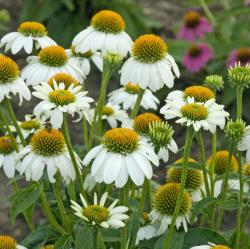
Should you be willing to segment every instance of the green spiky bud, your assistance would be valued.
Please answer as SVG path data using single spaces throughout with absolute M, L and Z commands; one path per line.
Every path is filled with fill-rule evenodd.
M 206 76 L 206 77 L 204 81 L 204 85 L 206 86 L 215 92 L 217 91 L 221 91 L 224 87 L 224 81 L 222 76 L 220 75 L 210 75 Z
M 243 138 L 245 130 L 245 123 L 242 119 L 238 119 L 235 121 L 232 120 L 228 121 L 228 122 L 225 129 L 225 134 L 228 139 L 237 143 Z
M 246 64 L 245 66 L 241 66 L 240 62 L 237 62 L 234 67 L 230 67 L 228 70 L 228 80 L 231 87 L 237 87 L 244 88 L 248 88 L 250 83 L 250 64 Z
M 149 124 L 149 137 L 154 146 L 157 152 L 158 151 L 159 151 L 161 147 L 163 147 L 169 145 L 171 141 L 174 131 L 172 127 L 167 123 L 162 121 L 154 121 Z

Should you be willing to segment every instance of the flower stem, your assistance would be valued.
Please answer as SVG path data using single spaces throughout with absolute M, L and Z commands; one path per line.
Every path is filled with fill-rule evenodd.
M 212 135 L 212 154 L 211 158 L 210 173 L 211 191 L 211 195 L 213 198 L 214 194 L 214 183 L 215 185 L 214 178 L 214 173 L 215 161 L 217 145 L 217 132 L 215 131 Z M 215 223 L 215 209 L 216 205 L 214 203 L 211 207 L 211 220 L 210 225 L 211 229 L 214 229 Z
M 242 152 L 238 151 L 238 156 L 239 174 L 240 192 L 239 198 L 240 196 L 239 203 L 239 208 L 237 212 L 237 217 L 236 234 L 236 238 L 235 249 L 239 249 L 240 240 L 241 228 L 241 221 L 243 202 L 244 181 L 243 177 L 242 166 L 241 153 Z M 238 88 L 237 91 L 237 119 L 240 119 L 242 116 L 242 102 L 243 92 L 243 88 Z
M 3 122 L 3 123 L 5 126 L 9 136 L 10 136 L 13 142 L 16 152 L 18 152 L 18 146 L 16 142 L 16 140 L 13 134 L 10 129 L 9 124 L 5 116 L 5 115 L 1 109 L 0 112 L 0 117 Z
M 136 102 L 130 116 L 131 120 L 132 119 L 136 116 L 139 110 L 140 105 L 145 91 L 145 89 L 140 88 L 140 90 L 137 97 Z
M 143 215 L 144 208 L 147 194 L 149 188 L 150 180 L 146 179 L 145 179 L 143 184 L 142 193 L 142 197 L 141 195 L 138 211 L 139 217 L 142 217 Z
M 98 228 L 94 228 L 92 229 L 93 237 L 93 249 L 98 249 L 99 248 L 98 243 Z
M 14 125 L 20 139 L 23 146 L 24 147 L 26 146 L 26 142 L 24 138 L 20 128 L 16 119 L 16 117 L 13 110 L 10 102 L 8 98 L 5 97 L 4 102 L 6 108 Z
M 231 168 L 232 158 L 235 146 L 234 143 L 231 143 L 229 151 L 229 155 L 227 161 L 227 165 L 226 172 L 224 180 L 224 185 L 222 193 L 222 200 L 220 205 L 222 206 L 219 210 L 218 214 L 217 221 L 215 229 L 215 231 L 218 231 L 220 228 L 224 212 L 223 206 L 225 202 L 226 198 L 227 191 L 228 187 L 228 182 L 230 170 Z
M 100 93 L 95 111 L 93 120 L 91 125 L 89 137 L 89 151 L 92 147 L 93 140 L 95 127 L 96 126 L 96 122 L 98 122 L 98 127 L 97 125 L 98 132 L 101 128 L 102 122 L 102 110 L 105 102 L 107 87 L 109 81 L 112 75 L 114 68 L 111 66 L 104 60 L 103 70 L 102 74 L 101 87 Z
M 207 170 L 206 165 L 206 157 L 205 153 L 204 144 L 203 142 L 201 130 L 200 129 L 197 133 L 197 140 L 200 151 L 200 159 L 202 167 L 204 181 L 206 190 L 207 196 L 210 196 L 210 192 L 208 178 Z
M 183 164 L 181 178 L 180 189 L 178 194 L 176 203 L 174 211 L 172 218 L 171 224 L 167 232 L 163 247 L 165 249 L 169 249 L 170 247 L 170 241 L 175 225 L 179 212 L 183 198 L 184 195 L 185 185 L 187 174 L 187 169 L 189 156 L 191 148 L 194 135 L 194 130 L 188 126 L 187 131 L 185 145 L 184 144 Z
M 70 229 L 67 231 L 71 231 L 71 224 L 68 218 L 64 205 L 61 195 L 59 183 L 59 177 L 57 177 L 56 182 L 52 184 L 52 188 L 54 193 L 54 195 L 56 199 L 59 211 L 61 217 L 65 228 Z
M 76 173 L 77 179 L 79 183 L 80 192 L 81 192 L 84 197 L 86 197 L 83 187 L 83 180 L 81 176 L 80 170 L 78 166 L 77 161 L 75 156 L 73 147 L 71 143 L 68 126 L 67 114 L 64 113 L 63 123 L 63 127 L 62 128 L 66 144 L 72 161 L 74 169 Z
M 88 126 L 87 121 L 85 117 L 83 117 L 82 123 L 83 131 L 83 135 L 85 146 L 88 146 L 89 141 L 88 140 Z
M 5 115 L 1 109 L 0 111 L 0 115 L 1 119 L 3 122 L 5 126 L 9 136 L 10 136 L 14 144 L 14 146 L 17 153 L 19 151 L 18 146 L 16 142 L 16 140 L 13 134 L 10 129 L 8 121 L 5 116 Z M 34 225 L 30 219 L 29 220 L 26 210 L 25 212 L 24 210 L 23 215 L 28 226 L 31 231 L 33 231 L 35 229 Z M 12 184 L 13 189 L 15 193 L 19 192 L 19 188 L 15 180 L 14 180 Z
M 46 197 L 46 195 L 43 190 L 40 195 L 41 204 L 44 211 L 44 215 L 48 217 L 49 222 L 54 229 L 62 234 L 67 234 L 67 233 L 64 229 L 57 221 L 52 212 L 49 204 Z
M 120 190 L 120 200 L 121 204 L 126 206 L 128 202 L 128 197 L 127 197 L 129 193 L 129 180 L 126 185 Z M 126 227 L 122 227 L 124 228 L 121 228 L 121 234 L 120 232 L 121 236 L 120 241 L 121 242 L 120 249 L 126 249 Z
M 208 6 L 205 1 L 206 0 L 199 0 L 199 2 L 203 10 L 207 16 L 209 20 L 210 20 L 213 25 L 217 24 L 216 23 L 216 22 L 215 18 L 213 14 L 210 10 Z

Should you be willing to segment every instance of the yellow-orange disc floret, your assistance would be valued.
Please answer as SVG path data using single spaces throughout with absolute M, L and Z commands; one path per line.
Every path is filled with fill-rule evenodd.
M 163 39 L 162 39 L 158 36 L 151 34 L 147 34 L 141 36 L 134 41 L 132 48 L 132 54 L 135 59 L 143 63 L 155 63 L 158 61 L 162 60 L 166 55 L 168 51 L 168 48 L 166 44 Z
M 125 23 L 122 17 L 117 13 L 113 11 L 107 10 L 102 10 L 93 16 L 91 20 L 91 26 L 95 28 L 96 30 L 107 33 L 114 33 L 114 34 L 122 32 L 125 28 Z
M 130 129 L 126 128 L 113 128 L 105 133 L 102 141 L 107 150 L 115 153 L 124 154 L 129 154 L 136 150 L 138 148 L 139 142 L 139 137 L 137 133 Z
M 0 55 L 0 84 L 3 84 L 8 83 L 12 81 L 17 79 L 19 75 L 19 68 L 17 64 L 10 58 L 6 56 L 2 55 Z
M 0 249 L 16 249 L 17 247 L 17 243 L 15 239 L 9 236 L 0 236 Z
M 226 172 L 228 159 L 229 155 L 229 152 L 225 150 L 221 151 L 218 151 L 215 156 L 214 167 L 215 173 L 218 175 L 224 174 Z M 232 172 L 237 172 L 238 170 L 238 164 L 237 160 L 233 154 L 232 159 L 230 169 Z M 211 157 L 208 162 L 208 164 L 211 168 Z
M 180 185 L 177 183 L 167 183 L 159 188 L 155 194 L 154 201 L 154 205 L 156 210 L 160 213 L 164 215 L 169 215 L 169 216 L 173 215 L 177 199 L 178 194 L 180 190 Z M 189 193 L 188 192 L 184 192 L 184 193 L 180 208 L 179 215 L 183 215 L 187 214 L 190 210 L 192 206 L 192 201 Z
M 38 22 L 28 21 L 29 22 L 24 22 L 20 24 L 18 28 L 18 32 L 19 32 L 25 35 L 26 36 L 41 37 L 47 35 L 47 31 L 44 25 Z
M 65 87 L 66 90 L 70 85 L 74 84 L 72 85 L 76 86 L 79 85 L 79 82 L 73 77 L 69 74 L 65 73 L 57 73 L 48 80 L 48 84 L 53 88 L 54 80 L 59 86 L 59 83 L 64 83 Z
M 142 135 L 148 135 L 149 131 L 150 124 L 156 121 L 162 121 L 162 119 L 157 115 L 153 113 L 146 112 L 146 113 L 141 114 L 135 117 L 134 120 L 134 127 L 135 131 Z
M 38 56 L 40 60 L 41 63 L 52 67 L 60 67 L 64 65 L 65 65 L 68 60 L 68 57 L 64 48 L 60 46 L 56 45 L 52 45 L 44 48 L 39 52 Z
M 184 96 L 185 98 L 189 97 L 193 97 L 196 102 L 205 102 L 209 100 L 210 99 L 214 98 L 215 96 L 213 92 L 213 91 L 206 87 L 202 86 L 189 86 L 191 87 L 187 87 L 184 91 Z
M 66 147 L 65 146 L 65 142 L 63 134 L 59 131 L 55 129 L 49 129 L 45 128 L 37 131 L 32 137 L 30 143 L 31 149 L 37 154 L 48 157 L 58 155 L 64 152 Z

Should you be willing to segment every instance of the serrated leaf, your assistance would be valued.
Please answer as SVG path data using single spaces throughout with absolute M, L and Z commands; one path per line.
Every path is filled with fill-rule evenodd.
M 179 232 L 174 230 L 174 231 L 171 236 L 170 245 L 169 249 L 182 249 L 183 244 L 184 240 L 185 232 Z M 166 234 L 163 234 L 157 241 L 154 247 L 154 249 L 162 249 L 163 247 L 164 241 L 166 237 Z
M 91 228 L 89 226 L 85 226 L 81 228 L 76 237 L 75 245 L 75 249 L 92 249 L 93 243 L 93 236 Z
M 55 249 L 70 249 L 72 246 L 72 237 L 69 235 L 64 235 L 55 243 L 54 248 Z
M 55 237 L 57 236 L 56 232 L 52 229 L 50 227 L 41 225 L 36 230 L 32 232 L 22 241 L 19 243 L 28 248 L 36 249 L 40 249 L 46 242 L 50 237 Z
M 210 205 L 215 203 L 218 202 L 218 199 L 213 197 L 207 197 L 198 202 L 197 203 L 194 208 L 192 214 L 190 221 L 192 223 L 199 213 Z
M 215 244 L 227 245 L 226 244 L 226 240 L 219 234 L 211 230 L 204 228 L 192 228 L 194 229 L 190 229 L 186 234 L 184 238 L 184 243 L 182 249 L 189 249 L 192 247 L 199 245 L 206 245 L 207 243 L 207 242 L 211 241 Z
M 10 212 L 11 222 L 14 223 L 17 216 L 17 215 L 21 213 L 33 205 L 38 199 L 40 195 L 41 191 L 41 187 L 40 187 L 35 184 L 33 184 L 28 187 L 19 191 L 16 195 L 13 196 L 12 201 Z

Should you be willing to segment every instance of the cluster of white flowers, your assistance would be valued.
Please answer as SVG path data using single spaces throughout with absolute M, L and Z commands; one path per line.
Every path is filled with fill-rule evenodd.
M 6 134 L 0 138 L 0 164 L 8 178 L 15 178 L 15 172 L 25 176 L 27 181 L 49 181 L 53 186 L 61 179 L 73 193 L 71 185 L 77 183 L 86 195 L 80 194 L 81 205 L 77 203 L 74 195 L 71 195 L 71 207 L 74 211 L 75 215 L 94 228 L 123 228 L 129 218 L 125 192 L 123 195 L 122 206 L 116 206 L 118 199 L 108 198 L 108 193 L 104 193 L 98 203 L 95 192 L 93 204 L 88 204 L 92 190 L 97 191 L 96 185 L 103 183 L 110 194 L 112 188 L 121 191 L 128 189 L 132 192 L 143 185 L 143 191 L 139 191 L 140 200 L 149 190 L 144 188 L 154 175 L 154 166 L 158 167 L 160 162 L 165 163 L 170 159 L 169 151 L 176 154 L 179 149 L 173 137 L 174 129 L 167 121 L 174 118 L 177 124 L 187 127 L 197 134 L 203 130 L 215 133 L 218 127 L 224 129 L 229 113 L 224 110 L 224 106 L 217 104 L 213 90 L 203 86 L 191 86 L 182 91 L 172 91 L 166 96 L 165 105 L 157 112 L 160 102 L 154 93 L 166 86 L 172 89 L 175 80 L 181 73 L 164 40 L 158 36 L 151 34 L 142 35 L 133 41 L 125 31 L 125 22 L 119 14 L 109 10 L 103 10 L 92 17 L 90 26 L 75 36 L 69 49 L 63 48 L 47 36 L 47 30 L 42 24 L 35 22 L 23 22 L 16 32 L 9 33 L 1 39 L 0 46 L 4 46 L 5 50 L 15 54 L 23 49 L 29 55 L 26 66 L 20 71 L 18 65 L 9 57 L 0 54 L 0 103 L 10 114 L 12 123 L 8 124 L 8 119 L 3 120 Z M 182 191 L 182 177 L 182 159 L 168 170 L 166 184 L 159 187 L 154 196 L 154 204 L 143 226 L 138 230 L 136 242 L 159 236 L 166 232 L 174 219 L 176 229 L 183 227 L 187 233 L 192 209 L 192 202 L 196 202 L 206 196 L 203 176 L 201 169 L 188 169 L 183 196 L 180 203 L 178 193 Z M 125 60 L 119 72 L 121 88 L 115 90 L 102 98 L 101 93 L 99 102 L 89 97 L 85 80 L 90 72 L 90 62 L 93 61 L 97 68 L 105 75 L 109 63 L 107 55 L 116 56 Z M 85 153 L 83 159 L 75 152 L 70 142 L 67 119 L 72 116 L 76 122 L 82 120 L 85 131 Z M 23 98 L 30 102 L 32 95 L 41 101 L 35 106 L 31 115 L 26 115 L 24 121 L 16 121 L 11 111 L 10 100 L 13 95 L 19 95 L 21 105 Z M 250 128 L 247 127 L 237 148 L 242 151 L 247 150 L 246 161 L 250 164 Z M 225 173 L 226 169 L 222 152 L 214 162 L 214 174 L 219 175 Z M 213 195 L 217 197 L 221 191 L 223 181 L 218 181 Z M 192 247 L 194 249 L 217 248 L 214 244 Z M 230 189 L 240 189 L 238 182 L 229 181 Z M 148 111 L 139 115 L 137 113 L 140 106 Z M 174 217 L 177 202 L 180 206 L 177 217 Z M 3 248 L 20 249 L 25 247 L 17 246 Z M 232 159 L 232 170 L 238 168 Z M 113 200 L 109 206 L 105 208 L 105 202 Z M 188 163 L 198 163 L 190 158 Z M 85 182 L 78 181 L 85 176 Z M 114 66 L 119 67 L 122 60 Z M 2 240 L 8 242 L 8 237 Z M 245 185 L 245 192 L 249 189 Z M 2 241 L 0 235 L 0 246 Z

